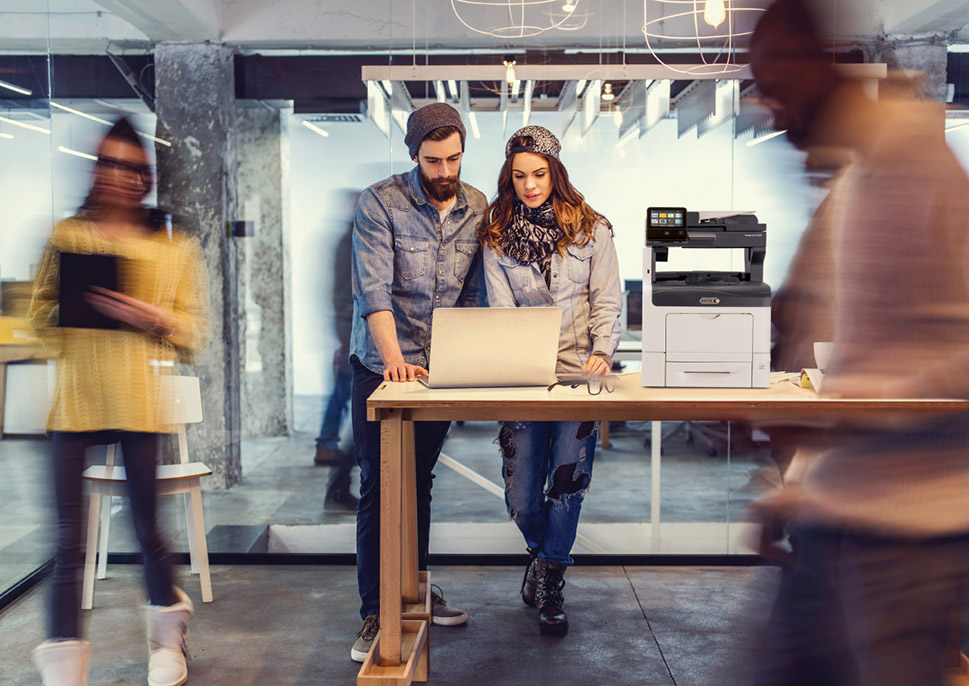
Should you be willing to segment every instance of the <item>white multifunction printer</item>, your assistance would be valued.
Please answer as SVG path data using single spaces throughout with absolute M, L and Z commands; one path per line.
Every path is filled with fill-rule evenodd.
M 700 212 L 687 212 L 685 208 L 652 207 L 647 210 L 643 281 L 643 385 L 651 387 L 700 387 L 767 388 L 770 382 L 770 319 L 771 289 L 763 280 L 763 267 L 766 251 L 766 226 L 752 214 L 700 218 Z M 668 262 L 670 248 L 743 248 L 745 265 L 743 272 L 697 271 L 657 271 L 657 264 Z

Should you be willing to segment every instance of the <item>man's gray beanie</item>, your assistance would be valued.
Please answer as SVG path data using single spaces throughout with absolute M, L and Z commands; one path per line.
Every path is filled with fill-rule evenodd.
M 456 127 L 460 134 L 462 150 L 464 150 L 466 135 L 466 130 L 459 113 L 455 108 L 445 103 L 438 102 L 427 105 L 411 113 L 408 119 L 405 140 L 411 159 L 416 156 L 423 141 L 433 130 L 443 127 L 450 126 Z

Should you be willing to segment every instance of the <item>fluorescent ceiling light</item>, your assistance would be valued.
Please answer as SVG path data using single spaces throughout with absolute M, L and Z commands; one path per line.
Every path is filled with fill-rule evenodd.
M 4 88 L 28 96 L 32 95 L 32 91 L 1 80 L 0 81 L 0 88 Z
M 618 150 L 627 144 L 632 140 L 638 137 L 640 132 L 638 127 L 633 127 L 621 138 L 617 141 L 614 147 Z
M 140 136 L 144 138 L 168 147 L 172 147 L 172 143 L 168 141 L 161 139 L 149 134 L 138 131 L 139 132 L 135 132 Z
M 451 98 L 458 99 L 459 95 L 458 88 L 456 80 L 448 80 L 447 83 L 449 93 Z
M 511 85 L 511 96 L 510 96 L 512 100 L 517 100 L 520 90 L 521 83 L 519 80 L 515 80 Z
M 64 146 L 59 146 L 58 150 L 63 153 L 90 160 L 95 161 L 98 159 L 96 156 L 78 151 L 68 148 Z
M 468 114 L 469 116 L 469 120 L 474 138 L 476 139 L 480 139 L 480 132 L 475 112 L 469 110 Z
M 0 116 L 0 121 L 23 128 L 50 135 L 50 131 L 51 130 L 25 123 L 5 117 Z
M 577 81 L 576 88 L 576 93 L 577 97 L 581 97 L 583 91 L 586 85 L 587 81 L 586 79 L 581 79 Z
M 964 122 L 945 128 L 945 132 L 947 133 L 951 131 L 964 128 L 969 126 L 969 122 Z
M 311 122 L 305 120 L 301 123 L 305 126 L 316 133 L 324 137 L 328 137 L 329 133 L 325 130 L 317 126 Z
M 445 102 L 447 98 L 444 85 L 442 80 L 435 80 L 434 83 L 435 91 L 438 102 Z
M 50 105 L 61 110 L 90 120 L 108 126 L 113 126 L 112 122 L 58 103 L 51 100 Z M 168 141 L 161 139 L 149 134 L 138 131 L 135 132 L 140 136 L 157 143 L 170 147 L 172 144 Z
M 0 133 L 0 138 L 11 139 L 15 138 L 14 137 L 13 135 L 5 133 Z
M 748 147 L 752 147 L 759 144 L 782 135 L 786 133 L 786 130 L 781 130 L 762 136 L 753 139 L 747 142 L 746 145 Z
M 51 101 L 50 105 L 56 108 L 88 119 L 104 125 L 112 126 L 112 123 L 104 119 L 88 114 L 53 101 Z

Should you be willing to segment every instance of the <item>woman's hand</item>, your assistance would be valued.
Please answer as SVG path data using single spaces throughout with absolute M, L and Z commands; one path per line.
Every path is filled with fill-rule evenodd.
M 604 376 L 609 374 L 610 370 L 610 365 L 601 355 L 591 355 L 581 368 L 581 372 L 583 376 L 588 377 Z
M 173 315 L 165 309 L 125 294 L 100 287 L 92 286 L 89 292 L 84 294 L 84 298 L 95 310 L 103 315 L 122 322 L 160 337 L 169 336 L 176 329 L 177 321 Z

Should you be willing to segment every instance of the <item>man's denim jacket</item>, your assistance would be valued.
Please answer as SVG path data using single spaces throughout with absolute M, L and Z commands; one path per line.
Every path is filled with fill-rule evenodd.
M 484 263 L 489 305 L 511 307 L 559 306 L 563 309 L 556 374 L 580 374 L 581 367 L 593 352 L 602 352 L 612 357 L 618 346 L 620 334 L 621 293 L 617 255 L 610 229 L 600 221 L 595 227 L 594 238 L 584 245 L 569 244 L 564 255 L 555 252 L 551 259 L 551 284 L 547 285 L 536 263 L 521 265 L 518 261 L 489 248 L 484 250 Z
M 486 212 L 487 202 L 483 193 L 461 181 L 455 203 L 442 230 L 438 212 L 425 196 L 415 166 L 410 172 L 394 175 L 371 186 L 362 193 L 355 214 L 352 247 L 352 270 L 354 309 L 351 352 L 371 371 L 382 375 L 385 367 L 364 319 L 372 313 L 385 310 L 393 312 L 400 348 L 406 362 L 428 368 L 430 355 L 432 313 L 436 307 L 483 306 L 487 304 L 477 229 Z

